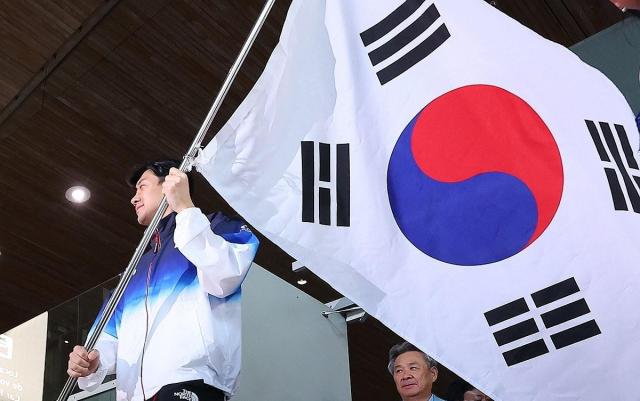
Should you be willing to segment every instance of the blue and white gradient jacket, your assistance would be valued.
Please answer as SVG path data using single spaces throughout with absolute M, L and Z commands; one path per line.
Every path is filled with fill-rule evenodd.
M 167 216 L 161 221 L 158 234 L 151 242 L 151 248 L 141 259 L 131 281 L 107 326 L 100 336 L 95 348 L 100 352 L 100 365 L 95 373 L 77 381 L 81 388 L 91 391 L 101 384 L 107 374 L 117 373 L 117 400 L 143 401 L 143 392 L 149 399 L 165 384 L 201 379 L 229 394 L 235 391 L 241 360 L 241 286 L 258 248 L 258 240 L 242 221 L 230 219 L 220 213 L 207 217 L 198 208 L 190 208 Z

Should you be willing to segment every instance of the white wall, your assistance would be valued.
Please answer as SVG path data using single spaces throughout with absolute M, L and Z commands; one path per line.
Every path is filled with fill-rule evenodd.
M 47 330 L 47 313 L 45 312 L 0 336 L 0 401 L 29 401 L 42 399 Z
M 258 266 L 254 264 L 243 286 L 243 361 L 239 392 L 231 401 L 351 401 L 346 321 L 337 313 L 324 318 L 321 312 L 329 309 L 317 300 Z

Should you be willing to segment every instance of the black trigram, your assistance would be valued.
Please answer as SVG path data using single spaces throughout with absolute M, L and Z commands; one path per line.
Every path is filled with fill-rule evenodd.
M 326 143 L 318 143 L 318 179 L 316 187 L 316 161 L 315 142 L 309 141 L 301 141 L 302 179 L 302 222 L 315 223 L 316 192 L 318 200 L 318 222 L 323 225 L 332 225 L 332 210 L 331 165 L 331 145 Z M 336 226 L 350 226 L 350 163 L 349 144 L 336 144 L 335 149 L 335 200 L 336 210 L 334 222 Z
M 605 164 L 604 170 L 611 192 L 615 210 L 622 210 L 626 211 L 632 209 L 635 213 L 640 213 L 640 171 L 625 130 L 622 125 L 614 124 L 614 128 L 617 135 L 617 142 L 610 123 L 599 122 L 598 126 L 593 121 L 585 120 L 590 134 L 600 158 Z M 622 181 L 621 186 L 620 177 Z
M 420 10 L 425 0 L 407 0 L 390 14 L 373 26 L 360 34 L 363 43 L 369 52 L 369 57 L 373 66 L 377 66 L 387 60 L 391 59 L 396 55 L 400 56 L 394 61 L 387 63 L 376 72 L 382 86 L 397 77 L 428 56 L 439 47 L 451 36 L 444 22 L 427 37 L 418 44 L 413 43 L 418 37 L 429 29 L 439 19 L 440 13 L 433 3 L 420 14 Z M 405 21 L 414 20 L 392 37 L 388 39 L 384 39 L 384 43 L 377 43 L 395 29 L 400 27 Z
M 540 332 L 536 318 L 540 320 L 548 332 L 556 331 L 549 335 L 550 342 L 556 350 L 560 349 L 595 336 L 602 333 L 594 319 L 585 318 L 577 319 L 589 314 L 590 310 L 584 298 L 579 298 L 580 289 L 575 279 L 570 278 L 531 294 L 530 299 L 536 309 L 531 311 L 524 297 L 511 302 L 489 311 L 484 314 L 489 326 L 494 327 L 493 335 L 498 346 L 505 350 L 502 354 L 507 365 L 511 366 L 534 358 L 549 353 L 549 342 Z M 500 324 L 512 319 L 517 321 L 504 325 Z M 519 340 L 523 340 L 515 346 L 509 345 Z M 551 303 L 556 303 L 550 308 L 544 308 Z

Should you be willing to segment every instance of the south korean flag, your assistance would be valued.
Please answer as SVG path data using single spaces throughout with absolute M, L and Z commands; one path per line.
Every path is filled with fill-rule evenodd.
M 253 226 L 366 311 L 498 401 L 631 399 L 628 388 L 638 374 L 640 313 L 640 247 L 636 244 L 640 228 L 640 182 L 638 170 L 638 133 L 628 104 L 612 83 L 565 48 L 544 39 L 480 0 L 371 0 L 317 1 L 293 0 L 279 43 L 254 89 L 197 160 L 200 171 Z

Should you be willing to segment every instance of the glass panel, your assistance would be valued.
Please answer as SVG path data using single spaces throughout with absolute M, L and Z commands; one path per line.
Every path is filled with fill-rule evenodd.
M 117 285 L 119 277 L 115 277 L 50 310 L 48 319 L 43 400 L 56 400 L 68 377 L 67 372 L 68 355 L 75 345 L 84 343 L 102 305 L 108 298 L 112 289 Z M 108 391 L 90 399 L 98 401 L 106 401 L 111 400 L 111 393 L 116 394 L 112 391 Z M 108 376 L 105 381 L 113 380 L 115 376 Z M 81 391 L 76 387 L 72 394 Z

